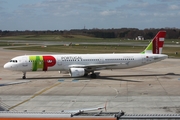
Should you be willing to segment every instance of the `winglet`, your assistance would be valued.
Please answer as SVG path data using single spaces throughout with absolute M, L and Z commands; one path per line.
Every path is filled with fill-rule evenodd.
M 159 31 L 150 43 L 143 52 L 140 53 L 145 54 L 161 54 L 162 52 L 162 50 L 165 38 L 166 34 L 166 31 Z

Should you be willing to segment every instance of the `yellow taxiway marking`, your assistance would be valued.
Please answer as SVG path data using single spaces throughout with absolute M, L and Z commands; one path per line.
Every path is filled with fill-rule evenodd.
M 54 87 L 60 85 L 58 84 L 62 84 L 59 82 L 51 86 L 40 91 L 29 98 L 13 106 L 8 109 L 9 110 L 13 109 L 18 106 L 26 102 L 27 102 L 32 99 L 39 95 L 40 95 L 48 90 L 49 90 Z

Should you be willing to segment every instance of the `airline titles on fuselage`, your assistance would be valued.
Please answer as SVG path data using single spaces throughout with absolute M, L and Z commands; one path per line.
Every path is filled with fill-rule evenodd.
M 82 57 L 78 56 L 62 56 L 61 59 L 62 61 L 67 60 L 82 60 Z

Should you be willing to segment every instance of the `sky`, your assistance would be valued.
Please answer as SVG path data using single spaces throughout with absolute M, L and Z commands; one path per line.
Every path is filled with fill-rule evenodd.
M 100 29 L 125 28 L 136 28 L 140 29 L 153 28 L 166 28 L 164 27 L 173 28 L 180 28 L 180 0 L 0 0 L 0 30 L 59 30 L 82 29 L 84 28 L 89 29 L 97 28 Z

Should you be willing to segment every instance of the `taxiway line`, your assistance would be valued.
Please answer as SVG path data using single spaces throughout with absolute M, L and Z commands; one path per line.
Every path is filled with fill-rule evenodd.
M 54 87 L 60 85 L 58 84 L 62 84 L 59 82 L 55 84 L 47 88 L 46 88 L 35 94 L 29 98 L 13 106 L 8 109 L 9 110 L 13 109 L 18 106 L 26 102 L 27 102 L 32 99 L 39 95 L 40 95 Z

